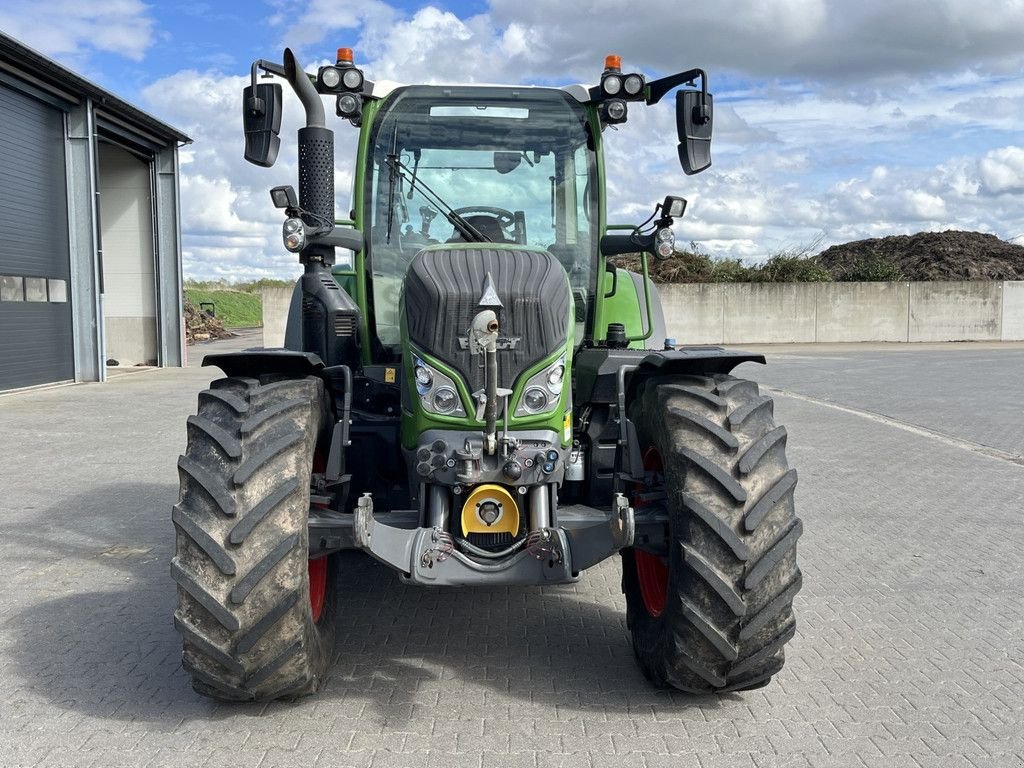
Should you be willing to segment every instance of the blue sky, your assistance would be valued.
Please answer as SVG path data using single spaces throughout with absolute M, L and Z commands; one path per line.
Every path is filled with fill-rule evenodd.
M 357 60 L 374 79 L 562 84 L 595 81 L 606 53 L 621 53 L 625 66 L 654 76 L 699 65 L 709 70 L 716 99 L 714 166 L 701 176 L 685 178 L 676 164 L 672 102 L 631 114 L 630 123 L 608 140 L 610 208 L 624 221 L 641 214 L 666 193 L 682 194 L 691 200 L 687 218 L 676 227 L 680 241 L 694 240 L 710 253 L 756 260 L 774 252 L 882 235 L 954 228 L 986 231 L 1024 242 L 1024 0 L 717 0 L 650 0 L 642 6 L 591 0 L 583 13 L 575 4 L 547 0 L 483 0 L 430 3 L 378 0 L 256 0 L 248 2 L 164 2 L 137 0 L 36 0 L 27 16 L 24 4 L 0 0 L 0 29 L 182 129 L 196 140 L 181 153 L 185 273 L 198 278 L 296 274 L 295 259 L 279 247 L 279 215 L 269 206 L 268 187 L 294 181 L 294 105 L 286 116 L 281 159 L 271 172 L 242 162 L 239 93 L 253 58 L 277 58 L 287 43 L 311 70 L 342 45 L 355 47 Z M 348 206 L 353 130 L 340 124 L 337 142 L 339 211 Z

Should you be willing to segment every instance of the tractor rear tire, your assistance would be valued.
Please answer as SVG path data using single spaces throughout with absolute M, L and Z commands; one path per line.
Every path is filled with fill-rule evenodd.
M 669 686 L 697 694 L 753 689 L 765 685 L 784 665 L 784 646 L 796 634 L 792 603 L 802 584 L 795 549 L 803 525 L 795 515 L 793 493 L 797 477 L 785 458 L 786 430 L 774 424 L 772 398 L 760 394 L 757 384 L 725 375 L 660 377 L 645 382 L 628 409 L 643 449 L 647 483 L 635 489 L 633 503 L 640 513 L 644 504 L 663 503 L 668 509 L 667 552 L 665 556 L 635 548 L 623 550 L 623 588 L 635 655 L 645 676 L 660 688 Z
M 308 561 L 308 522 L 311 476 L 318 437 L 328 418 L 322 380 L 315 378 L 262 381 L 249 378 L 221 378 L 199 395 L 198 414 L 187 419 L 188 447 L 179 460 L 180 498 L 173 511 L 177 547 L 170 571 L 178 586 L 174 622 L 183 639 L 182 662 L 197 692 L 222 700 L 267 700 L 298 697 L 315 691 L 321 684 L 333 658 L 336 592 L 335 559 Z

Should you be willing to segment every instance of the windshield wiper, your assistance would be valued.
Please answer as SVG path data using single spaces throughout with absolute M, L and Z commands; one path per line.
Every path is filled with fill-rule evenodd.
M 387 155 L 386 161 L 390 171 L 393 191 L 393 183 L 396 176 L 409 184 L 410 193 L 415 189 L 429 203 L 442 211 L 446 218 L 467 241 L 474 242 L 492 242 L 490 238 L 483 234 L 458 213 L 439 195 L 430 188 L 426 183 L 412 175 L 409 168 L 398 158 L 397 151 Z M 389 199 L 388 214 L 389 231 L 393 207 L 393 197 Z

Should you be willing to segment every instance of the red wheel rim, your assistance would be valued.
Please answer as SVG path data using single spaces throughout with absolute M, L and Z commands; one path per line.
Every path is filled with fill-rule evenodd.
M 309 592 L 312 617 L 315 623 L 319 622 L 324 610 L 326 595 L 328 570 L 326 557 L 308 560 Z M 322 451 L 317 450 L 314 454 L 312 468 L 312 473 L 322 473 L 326 466 L 326 458 Z M 315 504 L 311 506 L 325 507 L 325 505 Z
M 661 556 L 648 552 L 634 549 L 634 559 L 640 592 L 645 608 L 650 616 L 657 618 L 663 613 L 667 600 L 669 573 L 668 566 Z M 649 446 L 642 457 L 645 470 L 659 472 L 663 470 L 662 458 L 655 447 Z M 645 506 L 648 502 L 640 498 L 638 493 L 634 501 L 635 508 Z M 640 485 L 638 492 L 647 489 Z
M 309 592 L 313 621 L 318 622 L 322 616 L 325 605 L 328 573 L 327 558 L 320 558 L 308 561 L 309 587 Z

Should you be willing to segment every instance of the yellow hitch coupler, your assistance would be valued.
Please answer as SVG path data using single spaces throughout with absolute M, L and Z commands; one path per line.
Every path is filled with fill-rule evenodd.
M 512 494 L 502 486 L 494 484 L 484 484 L 476 487 L 468 495 L 462 509 L 462 531 L 464 536 L 473 533 L 508 533 L 514 536 L 518 533 L 520 525 L 520 516 L 517 503 Z

